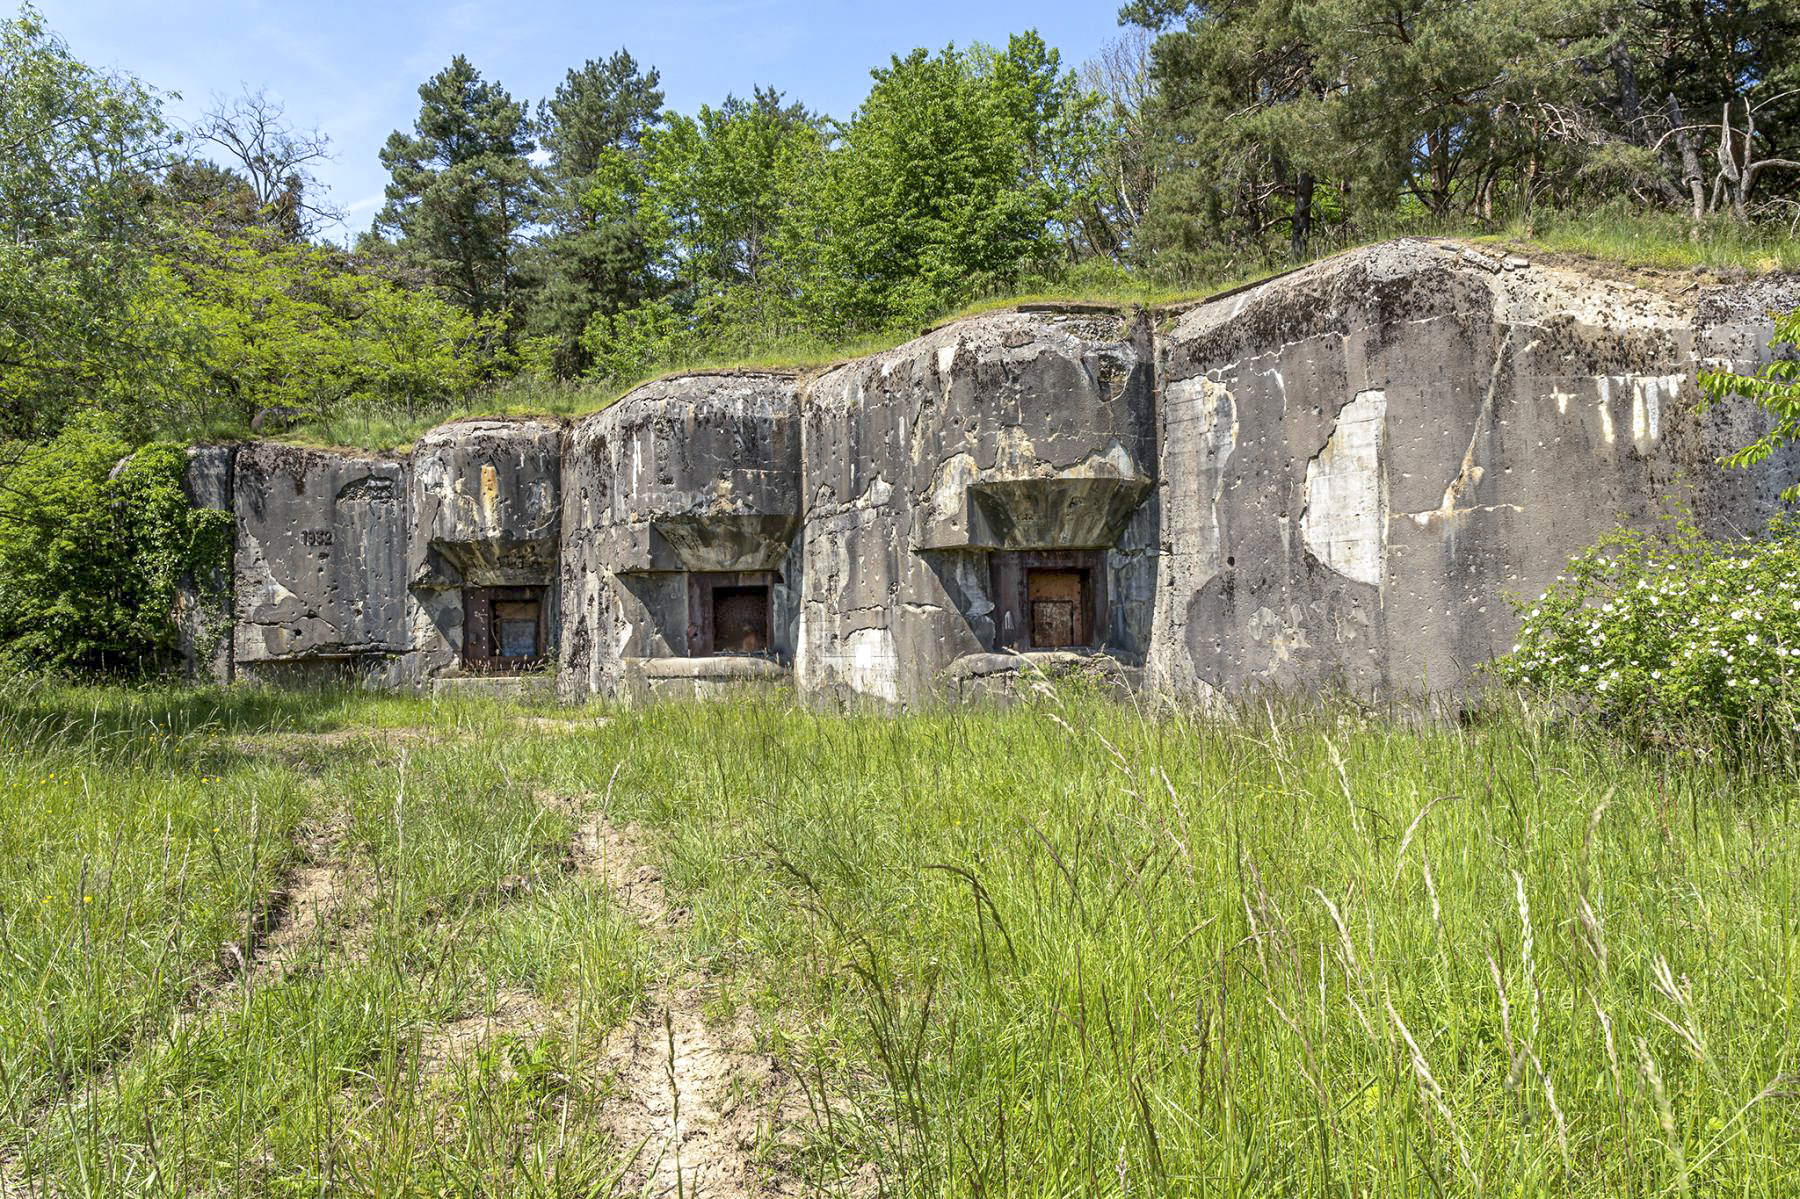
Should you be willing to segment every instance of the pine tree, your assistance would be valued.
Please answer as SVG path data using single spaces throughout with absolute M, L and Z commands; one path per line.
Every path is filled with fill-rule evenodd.
M 541 174 L 529 158 L 536 147 L 527 105 L 514 100 L 502 86 L 485 81 L 464 56 L 457 55 L 447 68 L 420 86 L 421 107 L 412 135 L 397 131 L 390 135 L 380 157 L 392 177 L 374 229 L 395 239 L 402 260 L 422 268 L 459 305 L 478 318 L 498 312 L 516 320 L 520 279 L 516 263 L 532 222 L 538 217 L 542 200 Z
M 614 314 L 654 296 L 663 286 L 655 270 L 666 249 L 655 215 L 644 211 L 643 196 L 648 187 L 643 142 L 664 121 L 658 71 L 645 70 L 623 49 L 603 61 L 591 60 L 572 70 L 538 111 L 552 189 L 548 197 L 554 232 L 533 251 L 528 268 L 535 285 L 529 324 L 532 333 L 552 339 L 554 369 L 565 377 L 581 374 L 592 362 L 580 338 L 596 314 Z

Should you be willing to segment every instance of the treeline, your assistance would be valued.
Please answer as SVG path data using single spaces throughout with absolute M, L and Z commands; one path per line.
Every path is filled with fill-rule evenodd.
M 1034 32 L 996 48 L 913 52 L 874 72 L 870 95 L 847 121 L 833 121 L 767 88 L 685 115 L 666 110 L 658 74 L 623 51 L 579 65 L 535 110 L 459 57 L 420 88 L 421 109 L 412 131 L 392 134 L 381 154 L 391 176 L 385 206 L 358 251 L 420 268 L 473 316 L 496 317 L 532 367 L 564 376 L 626 377 L 683 354 L 744 352 L 793 336 L 828 337 L 906 326 L 968 296 L 1050 277 L 1083 254 L 1077 226 L 1107 133 L 1102 104 Z
M 312 174 L 330 147 L 258 92 L 219 102 L 196 126 L 174 128 L 146 83 L 86 67 L 29 7 L 0 28 L 0 439 L 43 442 L 83 408 L 109 412 L 127 436 L 243 432 L 259 415 L 294 418 L 369 405 L 434 410 L 509 379 L 625 381 L 666 364 L 894 333 L 983 295 L 1025 290 L 1115 290 L 1196 283 L 1407 230 L 1489 230 L 1596 212 L 1693 228 L 1791 228 L 1800 211 L 1800 6 L 1779 0 L 1130 0 L 1117 41 L 1078 70 L 1030 31 L 999 45 L 912 51 L 875 70 L 863 104 L 838 120 L 767 87 L 683 114 L 668 109 L 657 70 L 622 51 L 581 63 L 541 102 L 516 97 L 461 55 L 421 86 L 418 117 L 379 150 L 390 177 L 384 207 L 350 250 L 318 240 L 338 220 Z
M 1416 223 L 1479 228 L 1532 219 L 1543 210 L 1681 213 L 1698 226 L 1710 217 L 1795 223 L 1800 208 L 1800 5 L 1784 0 L 1130 0 L 1121 18 L 1151 32 L 1144 141 L 1146 219 L 1137 231 L 1138 248 L 1176 274 L 1224 248 L 1303 255 L 1315 241 L 1335 242 Z

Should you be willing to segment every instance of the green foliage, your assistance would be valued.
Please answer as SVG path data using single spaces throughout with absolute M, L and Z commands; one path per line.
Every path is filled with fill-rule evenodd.
M 1557 582 L 1534 601 L 1518 604 L 1523 619 L 1517 648 L 1493 664 L 1499 678 L 1578 703 L 1604 723 L 1700 748 L 1715 742 L 1742 749 L 1790 750 L 1800 716 L 1800 525 L 1779 518 L 1760 539 L 1742 542 L 1708 542 L 1682 519 L 1655 535 L 1619 531 L 1574 560 Z
M 1023 275 L 1053 260 L 1057 249 L 1049 224 L 1058 199 L 1053 185 L 1029 174 L 1025 152 L 1033 132 L 1021 119 L 1033 110 L 1032 97 L 1018 89 L 1023 80 L 1012 74 L 982 77 L 973 56 L 949 48 L 933 56 L 919 49 L 872 73 L 875 83 L 864 103 L 841 132 L 842 146 L 822 156 L 805 199 L 804 223 L 818 240 L 817 255 L 803 268 L 811 321 L 857 330 L 915 323 L 949 303 L 1015 284 Z
M 578 359 L 595 376 L 623 380 L 661 363 L 755 353 L 799 335 L 818 340 L 912 327 L 935 312 L 1054 273 L 1065 253 L 1076 208 L 1090 201 L 1085 180 L 1101 138 L 1096 101 L 1034 32 L 1013 37 L 1004 50 L 914 52 L 875 72 L 870 96 L 848 123 L 830 123 L 767 88 L 649 126 L 595 152 L 581 206 L 590 226 L 548 241 L 543 250 L 592 283 Z M 548 327 L 563 329 L 580 293 L 552 271 L 535 297 Z
M 0 21 L 0 237 L 0 437 L 48 437 L 75 410 L 86 405 L 131 403 L 140 387 L 159 384 L 139 374 L 142 363 L 161 359 L 161 330 L 134 322 L 131 303 L 148 276 L 150 220 L 141 201 L 146 175 L 156 169 L 167 143 L 155 93 L 129 77 L 104 76 L 74 59 L 33 8 L 26 7 L 12 20 Z
M 372 272 L 333 248 L 289 241 L 266 229 L 251 227 L 227 236 L 195 227 L 159 267 L 158 308 L 144 314 L 147 322 L 187 329 L 192 350 L 181 363 L 181 408 L 168 423 L 198 431 L 226 416 L 228 428 L 245 428 L 260 408 L 280 404 L 325 418 L 341 403 L 430 404 L 465 394 L 506 360 L 500 348 L 504 314 L 477 317 L 435 295 Z
M 1216 267 L 1227 254 L 1248 261 L 1306 257 L 1314 240 L 1342 246 L 1393 228 L 1530 222 L 1541 209 L 1583 210 L 1596 203 L 1627 200 L 1635 209 L 1683 212 L 1695 223 L 1712 214 L 1739 221 L 1792 216 L 1778 183 L 1800 172 L 1800 95 L 1793 89 L 1800 14 L 1783 0 L 1691 5 L 1673 0 L 1477 0 L 1449 5 L 1420 0 L 1253 0 L 1224 4 L 1169 0 L 1131 0 L 1120 17 L 1158 35 L 1149 55 L 1159 175 L 1135 242 L 1138 260 L 1176 277 Z
M 208 575 L 227 559 L 232 532 L 229 513 L 191 509 L 182 488 L 185 451 L 173 443 L 151 443 L 132 451 L 113 425 L 99 418 L 82 417 L 46 443 L 16 447 L 0 481 L 0 660 L 13 669 L 140 671 L 155 666 L 173 647 L 175 633 L 171 620 L 177 585 L 183 578 Z
M 307 174 L 327 140 L 284 127 L 279 106 L 255 91 L 209 115 L 184 148 L 160 122 L 158 94 L 133 78 L 83 66 L 29 6 L 0 29 L 0 365 L 0 436 L 43 441 L 84 407 L 115 413 L 127 438 L 241 436 L 261 408 L 300 409 L 310 438 L 387 441 L 436 418 L 507 405 L 536 388 L 563 410 L 643 377 L 695 364 L 818 362 L 854 347 L 887 343 L 967 306 L 1019 295 L 1197 293 L 1336 248 L 1402 233 L 1497 234 L 1638 263 L 1793 266 L 1800 252 L 1779 216 L 1800 155 L 1800 14 L 1780 0 L 1687 6 L 1683 0 L 1232 0 L 1134 0 L 1121 14 L 1137 28 L 1078 74 L 1033 30 L 992 45 L 893 56 L 847 121 L 812 112 L 765 86 L 686 115 L 666 112 L 658 72 L 621 50 L 573 68 L 535 112 L 460 56 L 421 86 L 418 119 L 386 141 L 387 203 L 353 255 L 304 242 L 309 213 L 324 211 Z M 1744 393 L 1782 400 L 1780 367 Z
M 1723 461 L 1731 467 L 1747 468 L 1765 460 L 1778 449 L 1800 439 L 1800 356 L 1800 308 L 1776 319 L 1772 348 L 1777 356 L 1754 374 L 1746 375 L 1726 370 L 1702 369 L 1699 379 L 1704 408 L 1738 396 L 1750 399 L 1770 413 L 1774 419 L 1773 427 L 1748 445 L 1726 456 Z M 1783 490 L 1783 498 L 1790 501 L 1800 500 L 1800 480 Z
M 450 65 L 419 87 L 421 106 L 412 134 L 394 131 L 381 151 L 381 162 L 393 175 L 375 227 L 394 236 L 401 260 L 421 268 L 466 311 L 476 318 L 503 313 L 510 328 L 520 314 L 514 311 L 518 281 L 514 261 L 541 206 L 541 174 L 528 158 L 535 148 L 527 104 L 514 100 L 504 88 L 484 80 L 464 56 L 457 54 Z
M 656 209 L 647 203 L 646 142 L 664 119 L 658 72 L 641 70 L 631 55 L 621 50 L 603 61 L 591 60 L 572 70 L 538 111 L 550 187 L 546 200 L 552 227 L 522 261 L 521 270 L 531 293 L 527 327 L 535 335 L 549 340 L 552 367 L 562 378 L 578 376 L 593 365 L 583 333 L 593 319 L 609 317 L 659 294 L 663 286 L 657 272 L 664 241 Z

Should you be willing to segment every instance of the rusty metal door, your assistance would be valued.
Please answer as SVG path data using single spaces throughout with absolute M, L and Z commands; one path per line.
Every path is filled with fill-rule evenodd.
M 503 659 L 530 659 L 540 656 L 539 633 L 541 618 L 541 602 L 535 598 L 530 600 L 496 601 L 493 607 L 493 621 L 495 657 Z
M 1030 646 L 1041 649 L 1063 648 L 1085 645 L 1089 641 L 1086 625 L 1087 601 L 1087 571 L 1079 569 L 1055 569 L 1037 568 L 1026 571 L 1026 585 Z
M 541 587 L 470 587 L 464 589 L 463 658 L 466 669 L 482 672 L 507 672 L 527 669 L 542 660 L 548 639 L 545 589 Z

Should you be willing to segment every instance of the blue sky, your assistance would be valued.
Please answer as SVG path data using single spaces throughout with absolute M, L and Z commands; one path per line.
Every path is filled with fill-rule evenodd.
M 285 103 L 295 124 L 318 127 L 331 137 L 337 159 L 319 172 L 354 231 L 368 227 L 386 181 L 376 153 L 391 129 L 409 127 L 417 110 L 417 86 L 460 52 L 519 98 L 549 95 L 568 67 L 627 47 L 640 63 L 658 66 L 669 105 L 685 112 L 764 83 L 831 115 L 848 116 L 867 90 L 869 69 L 912 47 L 1002 41 L 1009 32 L 1034 27 L 1076 67 L 1119 34 L 1116 0 L 962 0 L 909 0 L 884 4 L 803 3 L 798 0 L 666 0 L 662 3 L 577 3 L 553 0 L 527 5 L 321 0 L 312 4 L 261 0 L 40 0 L 40 10 L 77 56 L 95 66 L 125 68 L 162 90 L 181 93 L 168 107 L 178 119 L 196 116 L 214 93 L 263 86 Z

